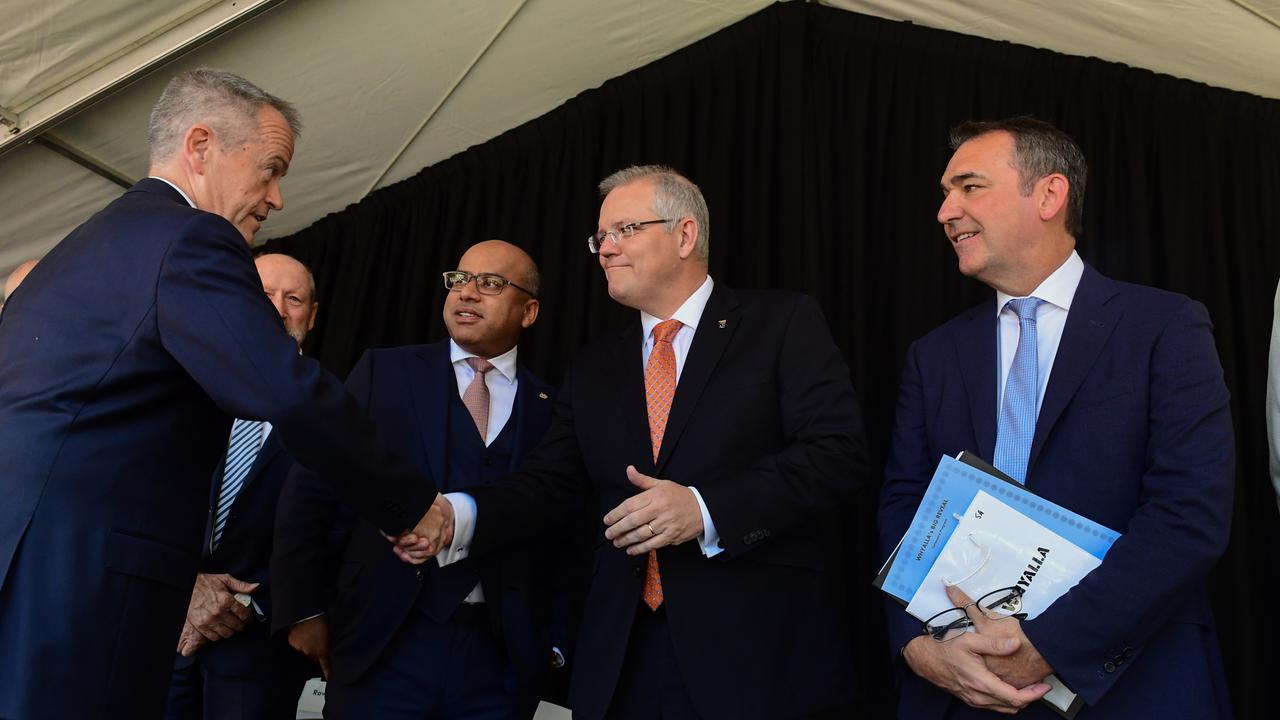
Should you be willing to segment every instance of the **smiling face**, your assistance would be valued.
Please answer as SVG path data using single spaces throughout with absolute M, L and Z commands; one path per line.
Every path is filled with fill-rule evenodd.
M 535 323 L 540 303 L 525 291 L 508 285 L 497 295 L 484 295 L 477 290 L 477 281 L 473 280 L 445 294 L 443 318 L 451 338 L 464 350 L 486 359 L 503 354 L 516 345 L 521 331 Z M 497 240 L 489 240 L 471 247 L 461 258 L 456 269 L 478 274 L 497 274 L 522 287 L 531 289 L 532 261 L 523 251 L 511 244 Z
M 685 262 L 693 251 L 697 230 L 688 218 L 673 218 L 675 228 L 668 231 L 668 225 L 660 223 L 643 226 L 630 238 L 618 237 L 617 243 L 607 240 L 601 245 L 598 258 L 607 278 L 609 295 L 616 301 L 626 306 L 642 310 L 658 317 L 667 317 L 689 293 L 685 276 L 697 274 L 698 268 L 686 267 L 698 264 L 701 274 L 705 276 L 705 263 Z M 598 220 L 598 230 L 613 230 L 628 224 L 659 219 L 654 209 L 654 193 L 652 180 L 642 179 L 615 188 L 603 199 Z
M 203 183 L 196 196 L 197 207 L 225 218 L 238 229 L 247 242 L 251 241 L 271 211 L 283 209 L 284 204 L 280 189 L 281 180 L 288 170 L 294 147 L 294 136 L 287 121 L 280 112 L 268 105 L 258 110 L 256 128 L 248 128 L 241 138 L 232 137 L 236 133 L 228 133 L 221 137 L 212 132 L 203 159 Z
M 1019 173 L 1013 164 L 1014 145 L 1012 136 L 1006 132 L 993 132 L 968 140 L 956 150 L 941 180 L 944 199 L 937 216 L 956 253 L 961 274 L 975 278 L 996 289 L 1019 297 L 1031 292 L 1044 277 L 1046 242 L 1042 241 L 1044 224 L 1040 209 L 1043 180 L 1037 182 L 1030 195 L 1022 195 Z

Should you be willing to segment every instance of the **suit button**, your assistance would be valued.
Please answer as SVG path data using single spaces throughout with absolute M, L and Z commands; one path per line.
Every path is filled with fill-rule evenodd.
M 1116 666 L 1112 661 L 1107 661 L 1103 666 L 1103 670 L 1107 673 L 1112 673 L 1116 670 Z
M 1123 656 L 1126 660 L 1133 656 L 1134 652 L 1133 648 L 1129 647 L 1126 647 L 1123 652 Z
M 488 467 L 492 466 L 492 459 L 487 457 L 483 459 L 483 466 Z
M 638 565 L 633 568 L 633 576 L 638 578 L 643 576 L 644 572 L 644 568 Z

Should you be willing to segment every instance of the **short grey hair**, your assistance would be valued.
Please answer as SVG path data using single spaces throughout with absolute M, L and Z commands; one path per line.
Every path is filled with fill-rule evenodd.
M 148 127 L 148 140 L 151 164 L 166 162 L 176 153 L 187 130 L 197 123 L 207 124 L 228 145 L 242 144 L 256 127 L 256 116 L 262 107 L 269 106 L 280 112 L 288 123 L 295 137 L 301 133 L 301 117 L 292 104 L 267 92 L 237 74 L 210 68 L 200 68 L 179 74 L 169 82 L 151 112 Z
M 672 219 L 666 226 L 668 232 L 672 231 L 677 220 L 687 217 L 694 219 L 698 227 L 698 236 L 695 247 L 696 257 L 705 264 L 709 259 L 710 220 L 708 207 L 704 197 L 697 185 L 671 168 L 659 165 L 636 165 L 619 170 L 609 175 L 598 184 L 601 197 L 606 196 L 616 188 L 642 180 L 648 180 L 653 183 L 654 191 L 653 210 L 659 217 Z
M 1087 162 L 1079 146 L 1069 135 L 1048 123 L 1030 116 L 1019 116 L 995 121 L 966 121 L 950 131 L 950 147 L 954 151 L 969 140 L 996 132 L 1007 132 L 1014 140 L 1013 165 L 1019 174 L 1020 192 L 1024 197 L 1030 195 L 1037 181 L 1050 174 L 1059 173 L 1066 177 L 1068 184 L 1067 210 L 1065 218 L 1065 229 L 1076 239 L 1083 234 L 1083 214 L 1087 175 Z

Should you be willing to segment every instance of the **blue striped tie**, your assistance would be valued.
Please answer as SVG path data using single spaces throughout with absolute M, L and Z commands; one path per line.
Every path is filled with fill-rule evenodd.
M 231 432 L 224 473 L 217 506 L 211 543 L 211 548 L 216 549 L 225 527 L 230 510 L 259 452 L 263 437 L 263 421 L 236 419 Z
M 1033 297 L 1010 299 L 1007 305 L 1018 314 L 1020 322 L 1020 335 L 1013 361 L 1006 380 L 1003 401 L 999 416 L 998 429 L 993 464 L 1020 483 L 1025 483 L 1028 461 L 1035 428 L 1039 387 L 1036 312 L 1043 300 Z

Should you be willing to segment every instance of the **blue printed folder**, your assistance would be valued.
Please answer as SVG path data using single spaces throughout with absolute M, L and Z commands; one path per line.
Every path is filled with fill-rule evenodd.
M 881 571 L 874 584 L 904 603 L 909 603 L 956 527 L 959 517 L 963 516 L 979 490 L 986 492 L 1101 560 L 1121 534 L 1038 496 L 969 453 L 960 453 L 960 459 L 943 456 L 904 537 Z

